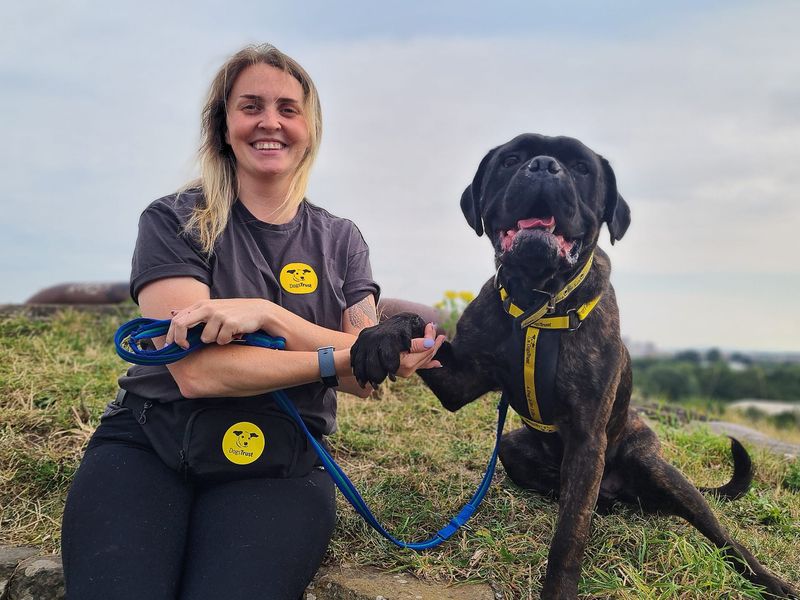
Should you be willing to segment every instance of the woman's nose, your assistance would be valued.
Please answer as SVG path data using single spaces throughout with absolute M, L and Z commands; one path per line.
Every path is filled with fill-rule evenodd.
M 262 112 L 262 117 L 259 123 L 260 127 L 267 130 L 273 130 L 280 129 L 281 125 L 278 111 L 268 109 Z

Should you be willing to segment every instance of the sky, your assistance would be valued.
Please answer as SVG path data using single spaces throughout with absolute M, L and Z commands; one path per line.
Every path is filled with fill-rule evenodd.
M 393 3 L 315 0 L 303 2 L 109 2 L 46 1 L 0 5 L 0 295 L 0 304 L 21 302 L 42 288 L 65 282 L 111 282 L 127 280 L 139 213 L 151 202 L 193 179 L 201 109 L 210 79 L 226 58 L 247 43 L 270 41 L 304 65 L 320 90 L 324 117 L 323 141 L 308 195 L 313 202 L 357 223 L 370 247 L 374 274 L 385 295 L 433 304 L 448 290 L 477 291 L 493 271 L 491 246 L 468 227 L 459 208 L 460 197 L 485 152 L 523 132 L 574 136 L 610 160 L 633 219 L 626 236 L 612 248 L 604 231 L 600 244 L 611 256 L 624 336 L 670 349 L 718 347 L 731 350 L 800 351 L 800 267 L 794 259 L 800 225 L 800 39 L 796 34 L 800 6 L 797 2 L 610 2 L 458 1 Z

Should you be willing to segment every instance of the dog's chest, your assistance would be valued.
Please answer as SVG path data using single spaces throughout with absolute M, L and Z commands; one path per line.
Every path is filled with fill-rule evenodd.
M 556 408 L 556 391 L 555 386 L 560 344 L 561 332 L 530 327 L 525 329 L 516 327 L 513 332 L 511 342 L 506 349 L 506 358 L 509 362 L 509 377 L 503 384 L 503 391 L 511 406 L 522 418 L 525 423 L 538 430 L 549 432 L 557 431 L 554 423 Z

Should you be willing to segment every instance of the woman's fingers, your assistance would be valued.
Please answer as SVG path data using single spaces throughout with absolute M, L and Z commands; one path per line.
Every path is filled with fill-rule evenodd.
M 189 344 L 187 338 L 188 330 L 200 323 L 205 322 L 208 318 L 208 307 L 199 303 L 182 310 L 172 311 L 173 315 L 169 329 L 165 340 L 167 344 L 174 342 L 183 348 L 188 348 Z
M 401 365 L 398 371 L 398 375 L 406 377 L 412 374 L 417 370 L 421 368 L 431 368 L 442 367 L 440 362 L 432 359 L 445 340 L 445 335 L 440 335 L 435 338 L 417 338 L 412 341 L 412 351 L 401 353 Z M 414 351 L 415 346 L 415 342 L 423 341 L 423 349 Z M 428 348 L 424 348 L 424 340 L 433 344 Z M 435 328 L 429 331 L 426 327 L 426 334 L 435 332 Z M 416 347 L 419 347 L 419 342 Z
M 207 344 L 214 343 L 225 345 L 247 333 L 257 331 L 261 326 L 260 316 L 264 308 L 262 304 L 248 299 L 235 299 L 233 300 L 204 300 L 184 309 L 171 311 L 172 319 L 167 335 L 166 343 L 175 343 L 184 348 L 189 348 L 188 331 L 199 324 L 205 323 L 200 340 Z
M 436 342 L 436 325 L 432 323 L 427 323 L 424 332 L 424 337 L 420 338 L 412 338 L 410 352 L 413 353 L 418 353 L 427 351 L 433 348 Z

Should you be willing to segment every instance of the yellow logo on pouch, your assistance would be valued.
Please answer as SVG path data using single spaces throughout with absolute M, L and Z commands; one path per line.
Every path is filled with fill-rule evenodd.
M 225 457 L 231 462 L 240 465 L 250 464 L 258 459 L 264 451 L 265 443 L 265 439 L 263 434 L 259 427 L 252 423 L 246 422 L 240 422 L 231 426 L 224 435 L 222 441 L 222 450 Z
M 312 268 L 308 265 L 303 263 L 289 263 L 282 268 L 280 275 L 280 283 L 284 290 L 293 294 L 306 294 L 314 292 L 317 288 L 318 284 L 318 279 L 316 274 Z

